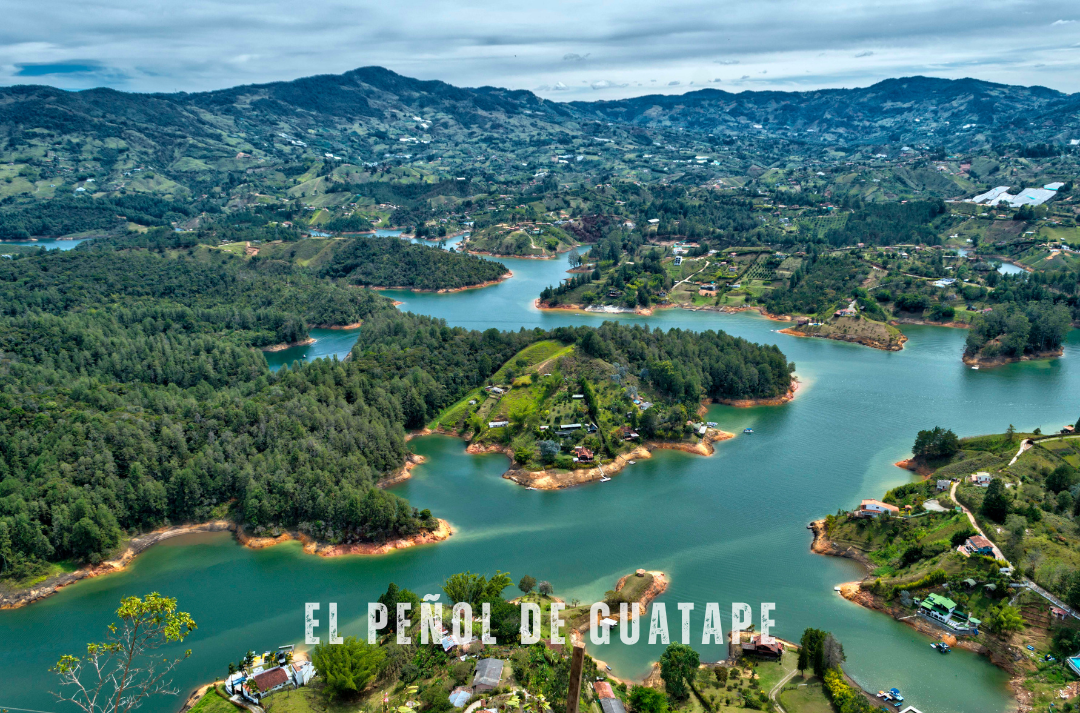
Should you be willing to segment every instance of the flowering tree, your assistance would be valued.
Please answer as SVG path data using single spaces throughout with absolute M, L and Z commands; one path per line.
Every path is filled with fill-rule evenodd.
M 141 599 L 135 596 L 124 598 L 116 612 L 119 622 L 110 624 L 105 641 L 89 643 L 84 658 L 65 654 L 51 670 L 59 676 L 63 690 L 54 694 L 60 701 L 70 701 L 87 713 L 125 713 L 140 706 L 149 697 L 155 695 L 177 695 L 179 689 L 173 688 L 169 675 L 180 662 L 190 656 L 190 650 L 175 658 L 157 656 L 152 653 L 165 645 L 182 641 L 197 626 L 188 613 L 178 612 L 176 599 L 162 596 L 155 591 Z

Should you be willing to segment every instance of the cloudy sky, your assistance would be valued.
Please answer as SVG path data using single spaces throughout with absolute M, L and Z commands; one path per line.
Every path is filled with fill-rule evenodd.
M 1075 0 L 998 0 L 992 3 L 948 0 L 836 0 L 826 3 L 803 0 L 632 0 L 623 2 L 446 0 L 363 1 L 327 0 L 51 0 L 35 3 L 24 0 L 0 22 L 0 84 L 38 83 L 73 89 L 103 85 L 131 91 L 195 91 L 344 71 L 361 66 L 380 65 L 406 75 L 467 86 L 492 85 L 531 90 L 554 99 L 608 99 L 651 93 L 676 93 L 711 85 L 731 91 L 865 86 L 883 78 L 917 74 L 956 78 L 969 76 L 1003 83 L 1038 84 L 1069 92 L 1080 91 L 1080 4 Z

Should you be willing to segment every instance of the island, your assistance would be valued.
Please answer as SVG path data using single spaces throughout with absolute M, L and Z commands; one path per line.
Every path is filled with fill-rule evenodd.
M 814 553 L 852 558 L 867 568 L 864 580 L 838 585 L 840 595 L 863 606 L 886 613 L 925 634 L 940 654 L 959 647 L 984 655 L 1012 676 L 1011 687 L 1023 710 L 1044 709 L 1055 700 L 1067 673 L 1068 661 L 1080 651 L 1080 572 L 1076 553 L 1080 538 L 1072 521 L 1077 509 L 1072 491 L 1080 482 L 1080 443 L 1071 424 L 1054 434 L 1012 432 L 959 439 L 948 429 L 936 428 L 918 433 L 913 458 L 899 464 L 920 474 L 920 480 L 892 489 L 880 499 L 864 499 L 857 510 L 830 515 L 812 523 Z
M 609 479 L 635 460 L 649 458 L 652 450 L 666 447 L 709 456 L 713 443 L 734 437 L 704 419 L 707 401 L 773 404 L 789 401 L 794 391 L 793 368 L 776 348 L 757 345 L 717 332 L 664 331 L 607 323 L 598 329 L 560 328 L 516 353 L 487 379 L 429 422 L 426 429 L 465 437 L 469 453 L 502 452 L 512 459 L 513 465 L 503 476 L 527 488 L 556 489 Z M 753 382 L 729 378 L 731 373 L 744 373 L 752 366 L 757 377 Z

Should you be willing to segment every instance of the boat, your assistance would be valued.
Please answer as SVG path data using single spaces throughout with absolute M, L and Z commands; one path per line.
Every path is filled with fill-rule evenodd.
M 979 370 L 979 366 L 977 365 L 975 365 L 971 367 L 973 370 Z
M 527 490 L 533 491 L 538 490 L 534 487 L 527 487 Z
M 750 434 L 754 433 L 753 429 L 751 428 L 745 428 L 743 432 L 745 434 Z
M 628 463 L 629 465 L 633 465 L 637 462 L 633 460 L 629 460 Z
M 931 647 L 935 649 L 941 653 L 949 653 L 951 650 L 948 644 L 944 642 L 936 642 L 931 644 Z
M 612 479 L 609 477 L 608 477 L 605 476 L 600 479 L 600 482 L 608 482 Z
M 899 690 L 896 687 L 889 689 L 888 693 L 890 694 L 891 698 L 899 703 L 903 701 L 904 699 Z

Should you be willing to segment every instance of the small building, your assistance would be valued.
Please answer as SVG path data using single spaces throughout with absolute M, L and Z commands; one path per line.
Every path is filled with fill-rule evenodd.
M 938 479 L 936 482 L 936 487 L 937 491 L 941 491 L 948 490 L 951 486 L 951 480 L 945 479 Z
M 599 702 L 603 713 L 626 713 L 625 708 L 621 700 L 616 697 L 611 698 L 601 698 Z
M 771 643 L 764 643 L 761 634 L 753 634 L 748 641 L 740 642 L 741 649 L 743 654 L 756 657 L 774 660 L 778 660 L 782 657 L 783 651 L 783 645 L 773 637 Z
M 985 536 L 977 535 L 967 539 L 963 545 L 969 554 L 973 554 L 993 556 L 993 545 Z
M 607 681 L 598 681 L 594 683 L 594 688 L 599 699 L 610 698 L 614 698 L 616 697 L 610 685 Z
M 883 514 L 892 515 L 898 515 L 900 511 L 898 507 L 875 499 L 864 499 L 861 503 L 859 510 L 854 514 L 858 517 L 877 517 Z
M 560 424 L 560 430 L 566 431 L 570 431 L 575 430 L 581 428 L 581 423 L 575 423 L 571 424 Z
M 243 697 L 249 697 L 257 703 L 262 698 L 273 692 L 292 685 L 292 678 L 284 667 L 275 667 L 249 677 L 242 687 L 249 695 Z
M 493 659 L 489 658 L 478 661 L 475 672 L 472 686 L 473 692 L 492 690 L 498 686 L 500 681 L 504 662 L 498 659 Z
M 676 256 L 674 259 L 674 265 L 679 266 L 681 265 L 683 260 L 682 256 Z
M 957 605 L 954 601 L 942 595 L 931 593 L 919 604 L 919 612 L 931 618 L 944 623 L 948 623 L 948 620 L 955 610 Z
M 573 451 L 578 461 L 589 461 L 593 460 L 594 455 L 591 450 L 583 446 L 578 446 L 573 449 Z
M 494 421 L 488 422 L 488 428 L 499 428 L 508 426 L 510 422 L 503 420 L 499 421 Z
M 449 696 L 449 701 L 454 708 L 463 708 L 473 693 L 466 688 L 459 687 L 453 690 Z
M 979 471 L 971 476 L 971 481 L 976 485 L 982 487 L 988 487 L 993 478 L 994 477 L 987 472 L 983 472 Z

